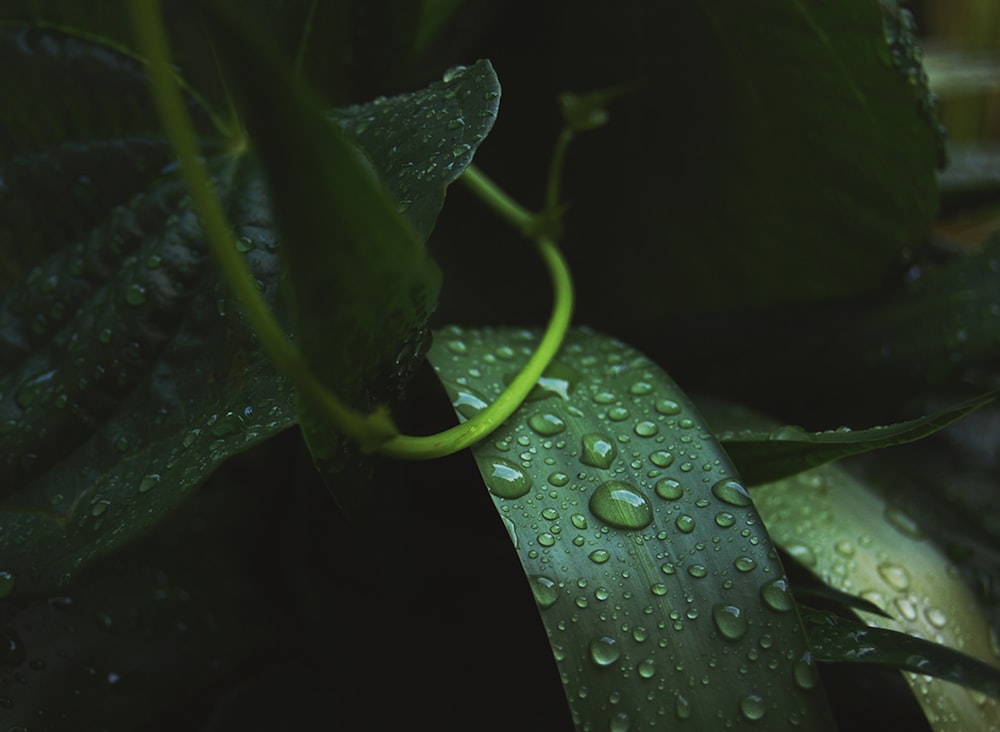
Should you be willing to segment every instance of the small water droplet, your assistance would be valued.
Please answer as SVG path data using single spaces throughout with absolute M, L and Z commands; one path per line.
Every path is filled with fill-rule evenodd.
M 616 422 L 624 421 L 630 417 L 630 413 L 625 407 L 616 406 L 609 409 L 607 415 L 609 420 Z
M 621 655 L 621 651 L 618 645 L 617 640 L 609 636 L 602 636 L 593 640 L 590 644 L 590 651 L 591 657 L 595 664 L 604 667 L 612 665 L 618 661 Z
M 683 494 L 683 487 L 677 480 L 670 478 L 663 478 L 656 483 L 655 487 L 655 491 L 658 496 L 666 500 L 677 500 L 681 498 Z
M 558 415 L 551 413 L 536 413 L 529 418 L 528 423 L 532 430 L 542 436 L 553 436 L 564 431 L 566 427 L 565 423 Z
M 681 413 L 681 407 L 676 401 L 669 399 L 661 399 L 656 402 L 654 406 L 657 412 L 665 416 L 672 416 Z
M 900 591 L 904 591 L 908 589 L 910 584 L 910 577 L 908 572 L 904 567 L 888 562 L 883 562 L 877 566 L 877 570 L 882 579 L 894 589 Z
M 694 518 L 686 514 L 681 514 L 676 518 L 675 523 L 676 528 L 683 533 L 689 534 L 695 529 L 695 522 Z
M 654 388 L 652 384 L 644 381 L 637 381 L 631 385 L 629 390 L 631 394 L 639 396 L 648 394 L 652 392 Z
M 550 484 L 555 487 L 562 487 L 568 484 L 569 480 L 569 476 L 566 474 L 558 471 L 550 474 L 547 479 Z
M 141 480 L 138 486 L 138 491 L 141 493 L 145 493 L 149 491 L 158 484 L 161 478 L 160 474 L 152 473 L 144 476 Z
M 609 732 L 629 732 L 631 725 L 630 719 L 627 713 L 619 711 L 611 718 L 609 725 Z
M 785 612 L 789 611 L 793 608 L 794 602 L 786 578 L 777 578 L 762 585 L 760 592 L 762 598 L 769 607 L 778 612 Z
M 740 711 L 747 720 L 754 721 L 759 720 L 765 716 L 766 710 L 766 705 L 763 697 L 758 694 L 749 694 L 740 699 Z
M 649 657 L 639 662 L 637 669 L 638 674 L 641 678 L 648 679 L 653 677 L 656 672 L 656 668 L 655 661 Z
M 8 598 L 13 591 L 16 582 L 16 578 L 15 574 L 9 571 L 0 571 L 0 599 Z
M 937 608 L 931 607 L 925 609 L 924 613 L 927 620 L 931 625 L 939 629 L 943 629 L 947 624 L 947 618 L 945 614 Z
M 662 583 L 655 583 L 650 586 L 650 590 L 652 594 L 658 596 L 665 596 L 668 590 L 666 585 Z
M 515 499 L 525 495 L 531 488 L 532 482 L 530 477 L 517 465 L 508 459 L 499 456 L 487 458 L 480 466 L 489 491 L 500 498 L 509 499 Z
M 749 506 L 752 502 L 751 497 L 741 483 L 731 478 L 727 478 L 719 481 L 714 484 L 711 489 L 716 498 L 729 504 L 739 507 Z
M 735 516 L 731 513 L 723 511 L 716 514 L 715 519 L 715 523 L 722 528 L 730 528 L 735 524 L 736 520 Z
M 590 560 L 598 564 L 606 563 L 610 558 L 610 554 L 608 551 L 601 549 L 597 549 L 588 554 Z
M 737 570 L 741 572 L 748 572 L 753 570 L 757 565 L 754 559 L 745 555 L 741 555 L 734 560 L 734 565 Z
M 91 515 L 95 517 L 99 516 L 105 513 L 110 505 L 110 501 L 106 499 L 99 499 L 92 504 Z
M 582 449 L 580 460 L 583 464 L 603 469 L 609 468 L 617 455 L 617 447 L 609 436 L 599 433 L 587 433 L 581 437 Z
M 126 288 L 125 295 L 125 300 L 129 305 L 138 306 L 145 304 L 147 297 L 147 292 L 145 287 L 137 283 L 132 283 Z
M 652 522 L 652 509 L 646 497 L 634 486 L 626 482 L 614 480 L 602 484 L 595 489 L 589 501 L 589 507 L 594 516 L 611 526 L 626 529 L 643 529 Z
M 690 701 L 682 694 L 678 693 L 675 702 L 675 714 L 678 719 L 683 720 L 689 719 L 692 715 L 692 709 Z
M 806 651 L 793 666 L 793 675 L 796 683 L 799 687 L 807 690 L 816 687 L 819 682 L 819 674 L 810 651 Z
M 692 564 L 687 567 L 687 571 L 690 576 L 694 578 L 699 579 L 706 577 L 708 573 L 707 569 L 704 565 L 698 564 Z
M 908 514 L 898 507 L 888 506 L 885 510 L 883 515 L 888 523 L 905 536 L 915 539 L 922 539 L 924 535 L 918 523 Z
M 749 625 L 746 613 L 743 609 L 735 605 L 719 603 L 713 606 L 713 620 L 720 633 L 729 640 L 739 640 L 746 635 Z
M 646 420 L 638 422 L 635 426 L 634 429 L 635 434 L 642 437 L 651 437 L 656 435 L 659 431 L 658 425 L 654 422 Z
M 553 606 L 559 598 L 559 589 L 557 583 L 547 577 L 540 575 L 532 575 L 528 580 L 537 603 L 541 609 L 547 609 Z
M 668 467 L 674 462 L 674 458 L 673 454 L 665 450 L 658 450 L 651 453 L 649 456 L 650 461 L 656 466 L 662 468 Z

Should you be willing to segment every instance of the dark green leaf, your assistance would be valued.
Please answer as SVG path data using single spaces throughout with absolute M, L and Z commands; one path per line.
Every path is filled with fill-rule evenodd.
M 292 424 L 291 393 L 261 353 L 206 252 L 199 227 L 178 180 L 169 177 L 138 196 L 83 239 L 65 242 L 60 250 L 7 292 L 0 304 L 0 569 L 11 573 L 17 595 L 36 594 L 63 585 L 92 560 L 140 534 L 172 510 L 223 460 Z M 278 261 L 259 174 L 249 161 L 223 160 L 216 164 L 216 180 L 252 269 L 270 302 L 276 301 Z
M 855 609 L 888 618 L 892 617 L 873 602 L 826 585 L 796 585 L 795 594 L 799 601 L 808 604 L 810 600 L 831 603 L 842 607 Z
M 499 104 L 500 84 L 489 61 L 481 60 L 469 67 L 456 67 L 446 72 L 443 80 L 418 91 L 334 111 L 334 117 L 342 128 L 362 147 L 405 216 L 424 240 L 429 236 L 444 202 L 446 187 L 457 179 L 470 163 L 477 148 L 492 128 Z
M 762 723 L 780 725 L 793 718 L 812 730 L 831 726 L 782 569 L 758 517 L 731 464 L 688 399 L 658 367 L 622 343 L 586 330 L 571 331 L 558 357 L 529 398 L 506 424 L 473 450 L 496 509 L 508 531 L 538 604 L 578 729 L 641 728 L 673 719 L 702 730 Z M 537 343 L 538 333 L 512 330 L 452 330 L 441 331 L 429 356 L 462 419 L 494 400 Z M 756 668 L 768 668 L 769 682 L 739 670 L 749 660 Z
M 440 274 L 413 227 L 408 223 L 356 147 L 323 111 L 323 105 L 270 47 L 217 3 L 208 3 L 206 16 L 244 115 L 254 149 L 265 172 L 282 244 L 282 261 L 286 275 L 284 292 L 296 343 L 315 373 L 347 403 L 365 411 L 393 399 L 426 335 L 425 323 L 436 302 Z M 338 433 L 312 405 L 300 404 L 300 422 L 317 460 L 334 459 L 343 449 Z
M 918 674 L 932 676 L 963 685 L 1000 699 L 1000 669 L 975 658 L 945 646 L 901 632 L 867 626 L 859 621 L 806 607 L 800 607 L 809 639 L 809 645 L 818 661 L 879 664 Z
M 158 720 L 174 705 L 218 684 L 268 646 L 270 642 L 266 603 L 260 597 L 260 574 L 251 572 L 245 557 L 274 517 L 269 497 L 239 481 L 217 481 L 181 509 L 177 515 L 125 552 L 97 564 L 85 583 L 50 597 L 16 602 L 0 602 L 0 726 L 5 730 L 36 730 L 47 732 L 112 729 L 135 730 Z
M 797 426 L 788 426 L 775 429 L 719 433 L 718 437 L 748 483 L 755 485 L 774 481 L 847 456 L 913 441 L 927 436 L 955 422 L 974 410 L 994 400 L 995 394 L 989 394 L 965 402 L 935 414 L 886 426 L 880 426 L 862 430 L 838 430 L 810 433 Z

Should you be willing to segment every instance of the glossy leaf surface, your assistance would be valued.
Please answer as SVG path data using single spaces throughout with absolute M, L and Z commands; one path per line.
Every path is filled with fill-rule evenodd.
M 690 401 L 658 367 L 622 343 L 589 331 L 572 331 L 560 353 L 525 404 L 499 431 L 473 449 L 483 478 L 520 559 L 548 634 L 577 728 L 640 728 L 669 721 L 699 729 L 797 723 L 805 729 L 827 729 L 830 724 L 783 571 L 737 474 Z M 461 417 L 468 417 L 496 397 L 527 357 L 539 335 L 529 331 L 448 329 L 440 333 L 429 356 Z M 741 674 L 741 664 L 748 664 L 754 673 Z

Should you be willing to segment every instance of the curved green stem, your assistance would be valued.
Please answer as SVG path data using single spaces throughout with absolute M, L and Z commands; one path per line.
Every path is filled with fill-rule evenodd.
M 305 399 L 319 407 L 338 430 L 359 442 L 364 451 L 379 451 L 390 456 L 412 459 L 441 457 L 471 446 L 491 433 L 520 406 L 555 355 L 568 328 L 573 308 L 573 289 L 568 269 L 556 245 L 548 238 L 538 238 L 537 245 L 551 275 L 555 293 L 554 310 L 540 344 L 524 368 L 494 403 L 465 423 L 431 436 L 401 436 L 385 408 L 366 416 L 349 408 L 315 378 L 298 350 L 287 339 L 257 288 L 238 250 L 227 219 L 201 159 L 196 138 L 169 65 L 167 41 L 160 17 L 159 6 L 155 0 L 131 0 L 130 6 L 138 37 L 148 58 L 148 72 L 153 96 L 166 133 L 181 164 L 182 175 L 214 255 L 266 352 Z M 502 192 L 480 172 L 469 167 L 462 178 L 493 209 L 529 236 L 537 218 Z

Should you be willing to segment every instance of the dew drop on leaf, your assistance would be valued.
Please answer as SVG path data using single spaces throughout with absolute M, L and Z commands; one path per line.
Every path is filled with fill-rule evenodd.
M 580 460 L 583 464 L 603 469 L 609 468 L 617 455 L 617 448 L 611 438 L 604 434 L 591 432 L 583 435 L 581 439 L 582 449 Z
M 9 571 L 0 571 L 0 599 L 8 598 L 13 591 L 16 582 L 16 578 L 15 574 Z
M 751 557 L 745 555 L 741 555 L 734 560 L 734 565 L 737 570 L 745 573 L 753 570 L 757 565 L 755 560 Z
M 541 609 L 546 609 L 553 606 L 559 598 L 559 589 L 557 583 L 547 577 L 540 575 L 532 575 L 529 579 L 529 583 L 537 603 Z
M 138 306 L 145 304 L 147 296 L 145 287 L 137 283 L 132 283 L 126 288 L 125 295 L 125 300 L 129 305 Z
M 676 518 L 675 523 L 676 528 L 683 533 L 689 534 L 694 531 L 695 525 L 695 519 L 687 514 L 681 514 Z
M 634 432 L 639 436 L 644 437 L 654 437 L 659 431 L 659 426 L 654 422 L 645 420 L 637 423 L 634 428 Z
M 566 427 L 565 423 L 558 415 L 550 413 L 536 413 L 529 418 L 528 423 L 532 430 L 542 436 L 553 436 L 564 431 Z
M 904 567 L 888 562 L 883 562 L 877 566 L 877 570 L 882 579 L 894 589 L 900 591 L 904 591 L 908 589 L 910 585 L 910 577 L 908 572 Z
M 488 459 L 487 463 L 483 472 L 486 484 L 490 492 L 501 498 L 514 499 L 525 495 L 530 490 L 532 483 L 531 478 L 517 465 L 504 457 L 493 457 Z
M 731 478 L 727 478 L 719 481 L 714 484 L 711 489 L 716 498 L 729 504 L 739 507 L 749 506 L 752 502 L 748 493 L 741 483 Z
M 589 507 L 594 516 L 610 526 L 626 529 L 643 529 L 651 523 L 653 514 L 648 500 L 636 487 L 623 481 L 613 480 L 602 484 L 595 489 L 589 501 Z
M 609 732 L 629 732 L 631 725 L 630 717 L 624 712 L 617 712 L 611 719 L 609 725 Z
M 759 720 L 764 717 L 766 710 L 766 705 L 762 696 L 758 694 L 748 694 L 741 699 L 739 704 L 741 713 L 747 720 L 754 721 Z
M 682 694 L 678 693 L 675 703 L 675 714 L 678 719 L 683 720 L 689 719 L 692 714 L 691 702 Z
M 777 578 L 762 585 L 760 592 L 763 600 L 770 608 L 778 612 L 786 612 L 792 609 L 794 603 L 786 578 Z
M 589 559 L 595 563 L 600 564 L 606 563 L 610 558 L 610 554 L 608 551 L 601 549 L 596 549 L 589 554 Z
M 739 640 L 745 636 L 749 626 L 745 610 L 735 605 L 723 603 L 719 603 L 713 606 L 713 620 L 720 633 L 729 640 Z
M 811 653 L 807 650 L 795 663 L 793 669 L 793 675 L 796 683 L 800 688 L 808 690 L 814 688 L 819 682 L 819 675 Z
M 658 450 L 651 453 L 649 456 L 650 461 L 656 466 L 662 468 L 668 467 L 674 462 L 674 458 L 673 454 L 665 450 Z
M 602 636 L 591 641 L 590 646 L 590 654 L 593 662 L 599 666 L 606 667 L 614 664 L 619 660 L 621 653 L 617 640 L 609 636 Z
M 658 496 L 666 500 L 677 500 L 681 498 L 683 494 L 683 487 L 677 480 L 670 478 L 663 478 L 656 483 L 655 487 L 655 491 Z

